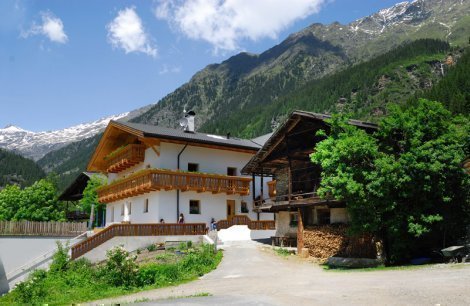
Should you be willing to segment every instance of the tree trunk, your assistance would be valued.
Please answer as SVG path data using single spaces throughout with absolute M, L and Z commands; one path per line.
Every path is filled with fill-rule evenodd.
M 386 266 L 390 266 L 391 262 L 390 261 L 390 243 L 387 231 L 386 229 L 383 229 L 380 231 L 379 238 L 382 242 L 382 253 L 383 261 Z
M 90 214 L 89 226 L 88 227 L 89 230 L 93 229 L 94 215 L 94 204 L 92 204 Z

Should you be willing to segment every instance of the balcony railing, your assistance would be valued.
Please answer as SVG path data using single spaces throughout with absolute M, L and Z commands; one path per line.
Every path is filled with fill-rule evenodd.
M 160 236 L 183 235 L 206 235 L 206 223 L 188 223 L 186 224 L 113 224 L 108 227 L 83 241 L 78 243 L 71 247 L 71 258 L 75 259 L 116 236 Z
M 131 167 L 136 165 L 144 161 L 145 155 L 145 145 L 139 144 L 129 144 L 121 150 L 106 160 L 107 172 L 112 173 L 117 173 Z
M 228 228 L 234 225 L 247 225 L 249 229 L 254 230 L 275 230 L 275 220 L 263 220 L 255 221 L 251 220 L 248 216 L 244 215 L 236 215 L 231 218 L 226 220 L 219 220 L 217 223 L 217 229 L 219 230 Z
M 254 201 L 254 207 L 259 208 L 266 205 L 274 205 L 291 203 L 304 202 L 317 202 L 322 200 L 316 192 L 311 192 L 307 193 L 294 193 L 290 194 L 279 195 L 265 199 L 261 199 Z
M 250 191 L 249 186 L 251 178 L 238 177 L 213 174 L 207 174 L 156 169 L 148 169 L 137 173 L 127 178 L 114 182 L 109 185 L 102 187 L 97 191 L 100 203 L 108 203 L 154 191 L 163 190 L 174 190 L 178 189 L 184 191 L 211 192 L 214 194 L 220 193 L 233 194 L 248 195 Z

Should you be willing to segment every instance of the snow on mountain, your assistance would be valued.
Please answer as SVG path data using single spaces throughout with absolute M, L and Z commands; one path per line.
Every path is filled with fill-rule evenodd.
M 0 130 L 0 148 L 4 148 L 8 150 L 17 152 L 24 156 L 37 160 L 49 152 L 56 150 L 72 142 L 80 141 L 80 140 L 91 137 L 102 131 L 106 127 L 110 120 L 128 119 L 129 113 L 125 113 L 99 119 L 93 122 L 81 124 L 60 130 L 39 132 L 28 131 L 13 125 L 9 125 Z
M 383 9 L 372 15 L 360 19 L 350 24 L 350 29 L 355 32 L 360 31 L 373 35 L 382 33 L 388 29 L 397 25 L 415 23 L 419 22 L 425 19 L 430 15 L 424 0 L 417 0 L 410 2 L 407 1 L 398 3 L 389 8 Z

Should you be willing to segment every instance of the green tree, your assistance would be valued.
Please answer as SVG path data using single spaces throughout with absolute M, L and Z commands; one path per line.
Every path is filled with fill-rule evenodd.
M 453 242 L 462 235 L 470 215 L 470 176 L 466 175 L 462 168 L 461 163 L 470 152 L 470 141 L 469 137 L 470 125 L 468 119 L 461 117 L 454 117 L 439 103 L 421 99 L 413 106 L 405 109 L 395 106 L 390 108 L 389 115 L 381 120 L 378 131 L 371 134 L 347 124 L 345 118 L 335 117 L 331 120 L 331 133 L 326 139 L 318 144 L 315 151 L 311 156 L 312 161 L 322 166 L 322 182 L 319 192 L 322 197 L 330 196 L 346 202 L 351 218 L 351 233 L 373 233 L 383 241 L 387 263 L 397 263 L 409 258 Z
M 14 215 L 13 220 L 49 221 L 55 220 L 60 221 L 65 220 L 65 213 L 64 208 L 60 201 L 58 201 L 56 188 L 52 182 L 43 179 L 36 182 L 31 186 L 24 189 L 21 193 L 21 200 L 19 209 Z
M 18 185 L 7 185 L 4 189 L 0 191 L 0 220 L 11 220 L 14 216 L 21 204 L 22 198 L 22 191 Z
M 93 225 L 94 217 L 99 210 L 103 209 L 103 205 L 99 203 L 98 198 L 97 189 L 105 184 L 105 179 L 102 177 L 96 175 L 92 175 L 85 188 L 83 192 L 83 197 L 80 201 L 80 205 L 85 211 L 90 212 L 90 227 Z

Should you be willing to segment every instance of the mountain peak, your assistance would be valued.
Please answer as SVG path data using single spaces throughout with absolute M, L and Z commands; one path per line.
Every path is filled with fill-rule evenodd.
M 11 124 L 7 125 L 4 129 L 0 129 L 0 148 L 4 148 L 13 151 L 19 152 L 24 156 L 37 160 L 49 152 L 60 148 L 70 143 L 82 140 L 93 136 L 105 129 L 110 120 L 124 120 L 129 113 L 120 114 L 101 118 L 92 122 L 84 123 L 59 130 L 50 131 L 34 132 L 28 131 Z
M 0 129 L 0 131 L 5 132 L 13 133 L 24 132 L 30 132 L 28 131 L 23 129 L 12 124 L 8 124 L 2 129 Z

